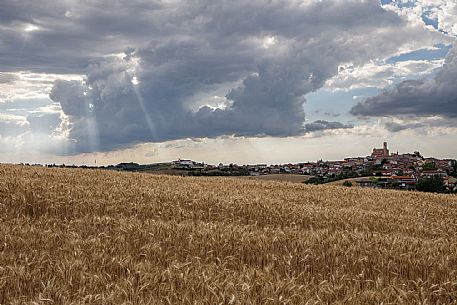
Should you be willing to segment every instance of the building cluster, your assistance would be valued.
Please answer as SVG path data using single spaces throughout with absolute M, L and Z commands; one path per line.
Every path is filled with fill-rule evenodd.
M 390 152 L 385 141 L 382 148 L 373 148 L 372 153 L 364 157 L 351 157 L 335 161 L 322 161 L 269 165 L 265 164 L 243 165 L 232 164 L 226 165 L 222 164 L 212 165 L 187 159 L 179 159 L 170 163 L 139 164 L 134 162 L 105 166 L 92 166 L 58 165 L 52 164 L 47 167 L 78 167 L 100 169 L 148 172 L 173 169 L 183 170 L 192 175 L 223 176 L 244 176 L 248 175 L 255 176 L 277 174 L 294 174 L 311 176 L 319 183 L 323 183 L 348 178 L 357 178 L 355 182 L 364 187 L 376 187 L 406 189 L 414 189 L 419 180 L 438 176 L 443 180 L 446 190 L 457 192 L 457 161 L 453 159 L 441 159 L 430 157 L 423 157 L 419 152 L 399 154 Z
M 361 186 L 368 187 L 391 187 L 407 189 L 413 189 L 420 178 L 426 178 L 436 176 L 442 177 L 446 186 L 449 190 L 453 190 L 457 189 L 457 179 L 450 175 L 455 173 L 454 164 L 455 160 L 451 159 L 423 158 L 419 152 L 402 154 L 396 153 L 390 153 L 385 141 L 382 148 L 374 148 L 370 156 L 362 157 L 351 157 L 336 161 L 323 161 L 298 163 L 294 164 L 269 165 L 265 164 L 245 165 L 240 166 L 235 164 L 225 165 L 221 164 L 217 165 L 209 165 L 188 160 L 179 160 L 173 162 L 175 168 L 196 169 L 201 169 L 206 171 L 217 170 L 241 170 L 252 176 L 284 173 L 285 174 L 295 174 L 308 175 L 324 179 L 329 179 L 353 177 L 367 177 L 357 181 Z M 374 177 L 378 179 L 369 179 L 369 177 Z
M 172 168 L 178 169 L 197 170 L 208 169 L 208 164 L 201 163 L 186 159 L 179 159 L 177 160 L 172 162 Z

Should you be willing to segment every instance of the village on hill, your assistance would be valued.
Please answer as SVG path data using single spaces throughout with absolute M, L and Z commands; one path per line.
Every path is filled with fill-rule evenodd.
M 261 164 L 240 166 L 236 165 L 208 165 L 190 160 L 179 160 L 172 162 L 175 168 L 194 170 L 200 175 L 210 174 L 212 171 L 223 170 L 254 176 L 277 174 L 296 174 L 314 176 L 307 183 L 325 183 L 348 178 L 365 177 L 354 181 L 363 187 L 391 188 L 400 189 L 415 189 L 420 179 L 427 179 L 439 176 L 443 181 L 445 188 L 451 191 L 457 190 L 457 162 L 453 159 L 439 159 L 431 157 L 423 157 L 419 152 L 399 154 L 398 152 L 391 154 L 385 141 L 382 148 L 373 148 L 371 155 L 364 157 L 349 157 L 339 161 L 322 161 L 291 164 L 273 165 Z
M 140 164 L 132 162 L 99 167 L 83 166 L 79 167 L 141 172 L 151 172 L 159 174 L 165 174 L 195 176 L 250 176 L 279 175 L 302 175 L 308 178 L 306 183 L 318 184 L 353 178 L 353 182 L 362 187 L 404 189 L 418 189 L 421 182 L 436 179 L 442 184 L 440 191 L 457 192 L 457 161 L 453 159 L 440 159 L 432 157 L 423 157 L 419 152 L 409 153 L 390 153 L 386 141 L 381 148 L 373 148 L 372 153 L 364 157 L 351 157 L 336 161 L 322 161 L 269 165 L 265 164 L 243 165 L 231 164 L 227 165 L 221 164 L 213 165 L 186 159 L 180 159 L 171 162 L 148 164 Z M 74 165 L 70 166 L 52 164 L 47 167 L 78 167 Z

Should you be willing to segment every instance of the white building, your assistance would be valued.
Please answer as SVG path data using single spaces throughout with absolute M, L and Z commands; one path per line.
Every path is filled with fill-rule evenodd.
M 173 161 L 173 163 L 174 167 L 179 168 L 193 168 L 194 164 L 195 163 L 191 160 L 184 160 L 178 159 L 177 161 Z

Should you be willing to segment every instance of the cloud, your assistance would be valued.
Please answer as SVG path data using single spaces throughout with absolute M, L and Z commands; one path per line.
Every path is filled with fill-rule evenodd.
M 431 61 L 425 60 L 409 60 L 407 61 L 402 61 L 391 64 L 386 64 L 370 62 L 362 66 L 356 66 L 340 67 L 338 74 L 326 82 L 326 88 L 336 90 L 351 90 L 370 87 L 382 88 L 392 84 L 399 79 L 424 76 L 429 74 L 442 66 L 443 62 L 442 60 L 435 60 Z
M 429 134 L 438 130 L 444 131 L 451 128 L 455 129 L 457 126 L 457 122 L 453 119 L 444 118 L 439 116 L 429 116 L 427 117 L 397 117 L 383 118 L 382 121 L 383 125 L 388 131 L 393 132 L 399 132 L 405 130 L 415 130 L 419 134 Z
M 397 132 L 408 129 L 415 129 L 427 127 L 427 124 L 426 124 L 422 122 L 408 122 L 404 123 L 394 122 L 386 122 L 385 125 L 386 129 L 392 132 Z
M 12 83 L 18 79 L 19 78 L 15 75 L 10 73 L 1 73 L 0 71 L 0 84 L 7 84 Z
M 455 1 L 443 0 L 393 0 L 385 7 L 390 7 L 391 9 L 400 11 L 402 13 L 407 15 L 411 18 L 416 18 L 442 31 L 451 35 L 457 35 L 457 4 Z
M 2 114 L 0 112 L 0 152 L 12 154 L 22 153 L 26 154 L 30 157 L 38 153 L 48 153 L 62 155 L 70 154 L 74 150 L 71 141 L 59 134 L 60 130 L 61 120 L 60 116 L 56 113 L 35 113 L 27 117 Z
M 353 125 L 349 124 L 344 124 L 340 122 L 333 121 L 319 120 L 318 120 L 311 123 L 305 124 L 305 131 L 308 132 L 322 131 L 326 130 L 341 129 L 349 129 L 354 127 Z
M 1 34 L 3 43 L 0 47 L 0 71 L 30 71 L 38 73 L 84 74 L 84 80 L 56 80 L 49 97 L 61 106 L 67 125 L 59 127 L 68 135 L 74 153 L 111 150 L 146 142 L 154 142 L 197 137 L 215 137 L 227 135 L 284 137 L 303 134 L 306 130 L 304 109 L 305 95 L 320 88 L 337 73 L 339 66 L 349 63 L 360 67 L 373 60 L 383 59 L 405 51 L 432 46 L 450 39 L 441 34 L 424 28 L 423 24 L 413 23 L 391 11 L 384 10 L 376 0 L 288 1 L 245 0 L 217 1 L 135 1 L 128 4 L 104 0 L 82 4 L 78 1 L 55 2 L 50 0 L 36 1 L 21 1 L 5 0 L 2 4 Z M 204 102 L 216 95 L 219 103 Z
M 0 136 L 7 137 L 12 137 L 17 136 L 27 131 L 28 127 L 28 123 L 23 117 L 19 116 L 3 114 L 0 113 L 0 129 L 1 131 Z
M 6 73 L 0 74 L 0 103 L 2 99 L 8 104 L 13 104 L 17 101 L 30 100 L 47 100 L 49 103 L 49 94 L 53 86 L 55 80 L 61 79 L 68 80 L 81 80 L 83 77 L 76 75 L 60 75 L 45 73 L 36 73 L 25 71 L 20 71 L 22 72 Z M 1 82 L 2 76 L 6 76 L 2 79 L 6 82 Z
M 41 132 L 47 134 L 49 134 L 56 130 L 61 124 L 61 116 L 60 112 L 48 113 L 34 113 L 27 116 L 27 121 L 31 129 L 35 132 Z
M 390 88 L 384 89 L 379 95 L 369 98 L 364 101 L 359 103 L 350 110 L 351 114 L 359 116 L 404 116 L 408 115 L 423 116 L 440 116 L 444 118 L 457 118 L 457 51 L 455 46 L 449 53 L 441 70 L 432 78 L 425 78 L 417 80 L 406 80 Z
M 69 151 L 63 146 L 67 146 L 68 139 L 62 138 L 64 124 L 60 105 L 55 104 L 48 98 L 37 98 L 33 99 L 17 99 L 4 102 L 0 102 L 0 141 L 1 151 L 6 152 L 15 152 L 22 151 L 31 153 L 37 150 L 58 153 L 66 153 Z

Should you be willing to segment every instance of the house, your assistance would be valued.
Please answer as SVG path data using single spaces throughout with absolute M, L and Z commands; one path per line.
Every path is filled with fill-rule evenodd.
M 457 191 L 457 178 L 455 178 L 451 176 L 448 176 L 444 178 L 444 183 L 447 189 L 451 191 Z
M 178 159 L 177 161 L 173 161 L 173 167 L 177 168 L 186 169 L 192 169 L 194 166 L 194 162 L 191 160 L 184 160 Z
M 357 157 L 353 158 L 345 158 L 344 161 L 343 165 L 345 166 L 349 166 L 360 165 L 364 164 L 365 160 L 365 158 Z
M 391 176 L 391 179 L 398 184 L 398 187 L 403 188 L 410 189 L 414 188 L 417 182 L 417 180 L 415 176 L 413 175 L 395 175 Z
M 328 175 L 331 176 L 336 176 L 342 173 L 342 170 L 338 168 L 329 168 L 327 172 Z
M 257 164 L 256 167 L 261 170 L 267 169 L 268 165 L 267 167 L 267 164 Z
M 435 164 L 438 167 L 436 168 L 447 170 L 452 170 L 452 165 L 453 165 L 452 161 L 445 159 L 443 160 L 437 160 Z
M 287 166 L 280 167 L 280 172 L 290 173 L 290 168 L 286 165 Z
M 373 181 L 371 180 L 365 179 L 363 180 L 356 180 L 356 183 L 358 183 L 360 187 L 370 188 L 374 187 Z
M 271 167 L 270 170 L 270 174 L 279 174 L 280 172 L 280 168 L 278 167 Z
M 438 160 L 439 159 L 433 158 L 424 158 L 425 163 L 434 164 L 436 164 Z
M 444 170 L 438 169 L 436 170 L 423 170 L 421 174 L 422 174 L 422 177 L 426 177 L 429 178 L 434 176 L 438 176 L 443 177 L 447 176 L 447 174 Z
M 202 170 L 207 168 L 207 165 L 203 163 L 198 163 L 194 162 L 193 166 L 190 168 L 197 170 Z
M 411 175 L 415 173 L 416 172 L 412 169 L 406 168 L 407 169 L 402 169 L 404 175 Z
M 385 170 L 392 170 L 393 168 L 393 167 L 390 163 L 386 163 L 381 167 Z
M 392 176 L 392 174 L 393 174 L 391 170 L 382 170 L 378 172 L 382 173 L 381 174 L 381 176 L 388 177 Z

